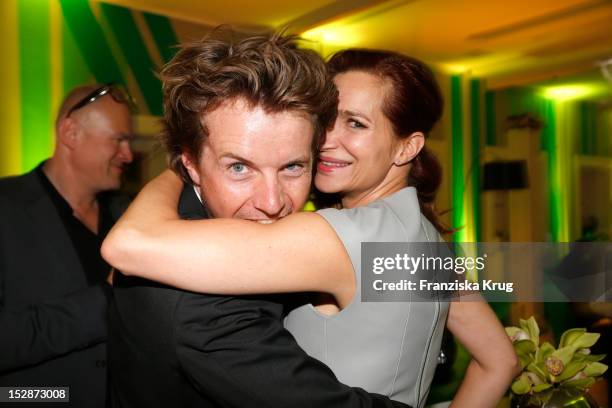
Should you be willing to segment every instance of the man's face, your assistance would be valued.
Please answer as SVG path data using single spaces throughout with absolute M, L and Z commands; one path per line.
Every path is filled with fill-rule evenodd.
M 276 220 L 302 208 L 310 192 L 312 159 L 311 146 L 314 130 L 311 120 L 305 114 L 292 111 L 268 113 L 258 106 L 252 107 L 241 98 L 225 103 L 205 115 L 208 135 L 203 144 L 200 160 L 196 163 L 191 162 L 187 156 L 183 154 L 183 160 L 193 181 L 199 186 L 203 201 L 213 216 L 220 218 L 236 218 L 267 222 Z
M 97 192 L 121 188 L 121 176 L 127 164 L 132 161 L 133 155 L 130 146 L 132 134 L 132 119 L 129 109 L 125 104 L 117 103 L 109 96 L 104 96 L 81 110 L 74 113 L 77 124 L 78 140 L 74 150 L 75 166 L 90 189 Z

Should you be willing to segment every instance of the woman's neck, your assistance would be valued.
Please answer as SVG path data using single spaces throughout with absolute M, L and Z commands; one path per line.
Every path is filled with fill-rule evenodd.
M 375 187 L 364 191 L 357 191 L 344 194 L 341 199 L 343 208 L 352 208 L 361 206 L 365 206 L 373 202 L 386 197 L 408 186 L 407 185 L 406 177 L 398 178 L 400 177 L 389 180 L 386 180 Z

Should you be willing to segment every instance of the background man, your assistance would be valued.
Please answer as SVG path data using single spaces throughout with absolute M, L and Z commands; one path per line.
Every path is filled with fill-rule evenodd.
M 179 212 L 183 218 L 205 218 L 205 211 L 197 196 L 201 196 L 207 211 L 214 217 L 231 217 L 263 222 L 271 222 L 301 209 L 309 193 L 314 151 L 326 128 L 335 116 L 337 94 L 319 57 L 312 52 L 296 49 L 290 38 L 262 36 L 235 42 L 210 39 L 184 46 L 163 71 L 166 141 L 173 169 L 184 176 L 187 183 L 180 201 Z M 283 303 L 271 296 L 233 297 L 194 294 L 118 274 L 110 314 L 110 365 L 114 406 L 125 407 L 358 407 L 393 406 L 388 399 L 340 384 L 325 365 L 307 356 L 282 325 Z M 113 256 L 103 247 L 104 256 Z
M 56 120 L 56 146 L 52 157 L 25 175 L 0 180 L 0 386 L 70 386 L 70 407 L 104 407 L 106 391 L 106 368 L 107 308 L 110 295 L 111 268 L 99 255 L 101 242 L 126 203 L 116 194 L 101 194 L 120 187 L 122 171 L 132 158 L 129 141 L 132 134 L 132 118 L 125 96 L 111 86 L 94 85 L 77 88 L 70 92 L 62 104 Z

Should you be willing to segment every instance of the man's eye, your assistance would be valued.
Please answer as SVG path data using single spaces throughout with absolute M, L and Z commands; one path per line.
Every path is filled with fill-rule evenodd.
M 284 169 L 284 174 L 290 177 L 300 177 L 305 174 L 307 166 L 306 164 L 302 163 L 294 163 L 287 165 Z
M 301 164 L 295 163 L 293 164 L 288 164 L 290 165 L 286 166 L 286 170 L 290 171 L 291 172 L 296 172 L 300 171 L 305 167 Z
M 118 136 L 120 137 L 115 137 L 114 136 L 113 141 L 118 144 L 124 142 L 130 143 L 132 142 L 132 138 L 125 136 Z
M 353 119 L 348 119 L 348 123 L 349 127 L 358 129 L 362 128 L 366 128 L 366 126 L 364 124 L 357 120 Z
M 234 163 L 230 165 L 230 170 L 234 172 L 235 173 L 243 173 L 245 172 L 247 168 L 245 164 L 241 163 Z

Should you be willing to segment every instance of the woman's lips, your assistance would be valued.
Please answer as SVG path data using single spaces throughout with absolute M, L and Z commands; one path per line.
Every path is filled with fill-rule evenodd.
M 320 157 L 316 168 L 320 171 L 328 173 L 332 172 L 336 170 L 344 168 L 350 165 L 351 163 L 346 161 L 325 157 Z

